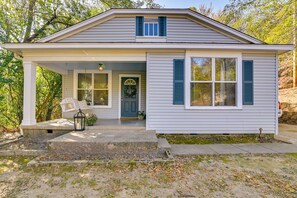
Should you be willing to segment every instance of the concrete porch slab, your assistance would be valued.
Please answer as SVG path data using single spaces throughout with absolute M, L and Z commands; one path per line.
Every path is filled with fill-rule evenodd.
M 64 135 L 60 136 L 48 141 L 49 143 L 54 142 L 101 142 L 105 143 L 122 142 L 158 142 L 158 140 L 154 131 L 136 130 L 114 130 L 116 129 L 110 130 L 98 130 L 88 129 L 90 130 L 80 131 L 73 131 Z
M 157 157 L 158 151 L 158 140 L 156 136 L 155 131 L 135 130 L 114 130 L 86 130 L 81 132 L 75 131 L 71 132 L 48 141 L 49 145 L 50 151 L 49 153 L 55 156 L 55 160 L 65 159 L 66 158 L 69 160 L 85 160 L 108 159 L 151 159 Z

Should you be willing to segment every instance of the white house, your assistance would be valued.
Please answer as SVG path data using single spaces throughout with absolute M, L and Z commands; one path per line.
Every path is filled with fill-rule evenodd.
M 207 17 L 187 9 L 112 9 L 103 13 L 37 41 L 33 43 L 4 43 L 2 47 L 12 51 L 23 60 L 24 70 L 24 116 L 22 126 L 36 125 L 35 113 L 36 93 L 36 65 L 44 67 L 63 75 L 63 98 L 72 97 L 81 100 L 85 99 L 100 119 L 116 119 L 137 117 L 138 110 L 146 112 L 146 130 L 155 130 L 159 133 L 258 133 L 261 127 L 265 133 L 277 133 L 278 127 L 278 54 L 294 49 L 292 45 L 270 45 Z M 66 113 L 62 116 L 73 116 Z M 102 64 L 101 71 L 97 68 Z

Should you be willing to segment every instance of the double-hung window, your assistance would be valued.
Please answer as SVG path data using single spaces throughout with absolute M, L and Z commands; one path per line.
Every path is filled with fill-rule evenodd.
M 159 26 L 158 22 L 144 22 L 144 36 L 158 36 L 159 34 Z
M 88 105 L 102 107 L 111 107 L 111 72 L 107 71 L 102 72 L 92 71 L 94 72 L 88 71 L 76 71 L 75 76 L 76 74 L 76 92 L 75 94 L 78 100 L 86 100 Z
M 191 63 L 190 72 L 190 106 L 193 107 L 205 106 L 208 107 L 233 107 L 237 106 L 238 102 L 237 95 L 237 82 L 237 58 L 219 57 L 220 58 L 212 57 L 191 57 L 190 61 Z

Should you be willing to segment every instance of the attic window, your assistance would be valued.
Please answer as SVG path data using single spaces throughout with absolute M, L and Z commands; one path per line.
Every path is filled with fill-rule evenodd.
M 159 26 L 158 22 L 145 22 L 144 25 L 144 36 L 158 36 L 159 34 L 158 35 L 159 31 Z

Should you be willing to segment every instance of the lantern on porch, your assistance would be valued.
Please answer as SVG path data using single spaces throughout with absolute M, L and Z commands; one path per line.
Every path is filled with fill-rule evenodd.
M 85 123 L 86 117 L 85 115 L 81 110 L 80 108 L 79 110 L 74 116 L 74 130 L 77 131 L 81 131 L 85 130 Z

